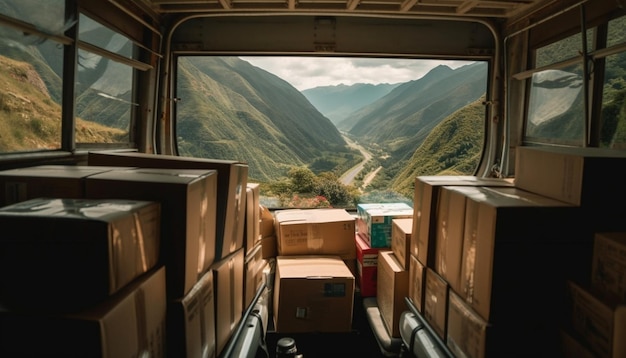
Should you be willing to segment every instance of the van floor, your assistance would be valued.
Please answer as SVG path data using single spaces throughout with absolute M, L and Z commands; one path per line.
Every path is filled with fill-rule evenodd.
M 270 358 L 276 358 L 276 345 L 279 339 L 286 337 L 294 338 L 299 353 L 305 358 L 324 358 L 347 357 L 367 357 L 376 358 L 389 357 L 389 354 L 384 354 L 380 347 L 366 316 L 366 311 L 363 302 L 363 298 L 356 292 L 353 310 L 352 331 L 344 333 L 302 333 L 280 334 L 273 330 L 272 320 L 270 319 L 266 340 L 267 350 Z

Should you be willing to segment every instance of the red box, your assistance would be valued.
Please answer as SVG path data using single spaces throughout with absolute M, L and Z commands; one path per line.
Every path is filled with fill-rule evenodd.
M 357 281 L 362 297 L 376 297 L 377 277 L 377 263 L 379 248 L 371 248 L 358 233 L 355 235 L 357 259 L 357 272 L 358 274 Z

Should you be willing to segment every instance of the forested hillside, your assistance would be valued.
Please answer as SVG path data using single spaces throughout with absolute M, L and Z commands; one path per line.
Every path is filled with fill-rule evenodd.
M 182 154 L 190 156 L 243 160 L 249 163 L 251 179 L 263 181 L 274 180 L 284 176 L 292 166 L 318 166 L 318 170 L 331 171 L 338 167 L 350 166 L 360 159 L 360 155 L 348 148 L 337 128 L 308 102 L 302 94 L 285 81 L 248 63 L 237 58 L 203 57 L 181 57 L 177 94 L 181 100 L 177 111 L 179 147 Z

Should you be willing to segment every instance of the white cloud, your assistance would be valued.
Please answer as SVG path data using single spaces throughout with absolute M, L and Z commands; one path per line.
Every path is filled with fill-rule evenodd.
M 352 85 L 358 83 L 368 83 L 375 84 L 386 83 L 392 84 L 416 80 L 422 77 L 437 65 L 444 64 L 453 69 L 471 63 L 466 61 L 419 60 L 411 59 L 352 58 L 326 57 L 280 57 L 265 56 L 261 57 L 240 57 L 240 58 L 285 80 L 300 91 L 320 86 L 327 86 L 343 84 Z

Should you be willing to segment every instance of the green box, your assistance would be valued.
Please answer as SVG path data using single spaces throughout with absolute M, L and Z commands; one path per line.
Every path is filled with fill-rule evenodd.
M 401 203 L 369 203 L 357 205 L 357 227 L 359 234 L 368 245 L 373 248 L 391 248 L 391 240 L 392 220 L 400 218 L 413 218 L 413 209 L 409 204 Z

